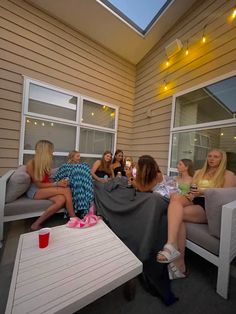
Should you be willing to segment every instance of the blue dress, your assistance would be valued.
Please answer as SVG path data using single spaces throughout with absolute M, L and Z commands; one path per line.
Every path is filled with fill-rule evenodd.
M 60 166 L 54 177 L 54 181 L 59 181 L 68 177 L 69 181 L 70 187 L 72 194 L 73 204 L 75 213 L 78 213 L 81 218 L 87 214 L 89 210 L 91 202 L 93 201 L 94 197 L 93 183 L 90 169 L 89 165 L 85 163 L 73 164 L 66 163 Z

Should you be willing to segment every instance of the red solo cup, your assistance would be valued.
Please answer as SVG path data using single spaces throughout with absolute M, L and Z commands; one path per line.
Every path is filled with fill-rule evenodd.
M 51 229 L 49 228 L 44 228 L 40 229 L 38 233 L 39 237 L 39 248 L 44 248 L 48 246 L 50 233 Z

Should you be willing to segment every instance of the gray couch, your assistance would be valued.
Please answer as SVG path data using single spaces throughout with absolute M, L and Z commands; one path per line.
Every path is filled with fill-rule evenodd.
M 52 203 L 48 200 L 34 200 L 27 198 L 25 193 L 29 187 L 31 182 L 30 177 L 26 171 L 26 166 L 19 166 L 16 170 L 12 170 L 8 171 L 5 175 L 0 178 L 0 247 L 2 246 L 4 222 L 19 220 L 27 218 L 36 217 L 40 216 L 43 211 Z
M 226 299 L 228 295 L 228 285 L 230 270 L 230 263 L 236 255 L 236 188 L 228 188 L 226 189 L 210 189 L 206 191 L 206 212 L 208 220 L 208 224 L 197 224 L 187 223 L 187 236 L 186 247 L 193 251 L 209 261 L 218 267 L 217 292 Z M 3 230 L 4 222 L 17 220 L 39 216 L 49 205 L 51 201 L 45 200 L 32 200 L 27 198 L 25 194 L 30 184 L 30 178 L 26 171 L 25 166 L 21 166 L 16 170 L 12 170 L 8 172 L 0 178 L 0 246 L 3 239 Z

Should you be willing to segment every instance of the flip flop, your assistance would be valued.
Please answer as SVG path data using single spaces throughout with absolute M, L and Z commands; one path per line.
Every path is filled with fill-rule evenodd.
M 79 222 L 81 220 L 77 217 L 71 217 L 69 221 L 66 223 L 66 227 L 73 228 L 75 228 Z
M 166 243 L 168 244 L 165 244 L 162 250 L 158 252 L 157 257 L 157 262 L 162 263 L 170 263 L 177 259 L 181 254 L 172 244 Z M 161 257 L 159 256 L 164 256 L 165 258 L 164 260 L 159 258 Z
M 100 217 L 95 215 L 89 214 L 88 214 L 81 220 L 80 220 L 76 226 L 76 228 L 85 228 L 93 226 L 97 223 L 99 219 L 101 219 Z

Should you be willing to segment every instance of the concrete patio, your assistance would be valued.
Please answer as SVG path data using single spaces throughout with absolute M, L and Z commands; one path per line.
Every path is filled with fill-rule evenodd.
M 120 287 L 77 312 L 81 314 L 97 314 L 101 313 L 106 314 L 110 313 L 115 314 L 131 313 L 141 314 L 146 313 L 150 314 L 155 313 L 180 313 L 184 314 L 191 313 L 207 313 L 211 314 L 218 313 L 231 314 L 235 313 L 236 303 L 236 273 L 235 269 L 236 265 L 236 261 L 233 262 L 232 273 L 229 290 L 229 300 L 225 300 L 215 293 L 216 276 L 217 268 L 195 254 L 187 251 L 187 263 L 189 274 L 189 278 L 182 280 L 177 280 L 172 283 L 172 290 L 179 299 L 174 305 L 167 307 L 163 304 L 161 300 L 147 293 L 143 288 L 138 280 L 136 280 L 136 294 L 135 299 L 129 302 L 124 298 L 123 289 L 125 287 Z M 4 247 L 0 252 L 1 259 L 0 268 L 0 313 L 4 313 L 9 289 L 19 235 L 28 231 L 33 219 L 28 219 L 24 221 L 17 221 L 5 224 L 5 231 L 6 239 Z M 47 222 L 45 226 L 53 226 L 63 224 L 65 221 L 59 213 Z

